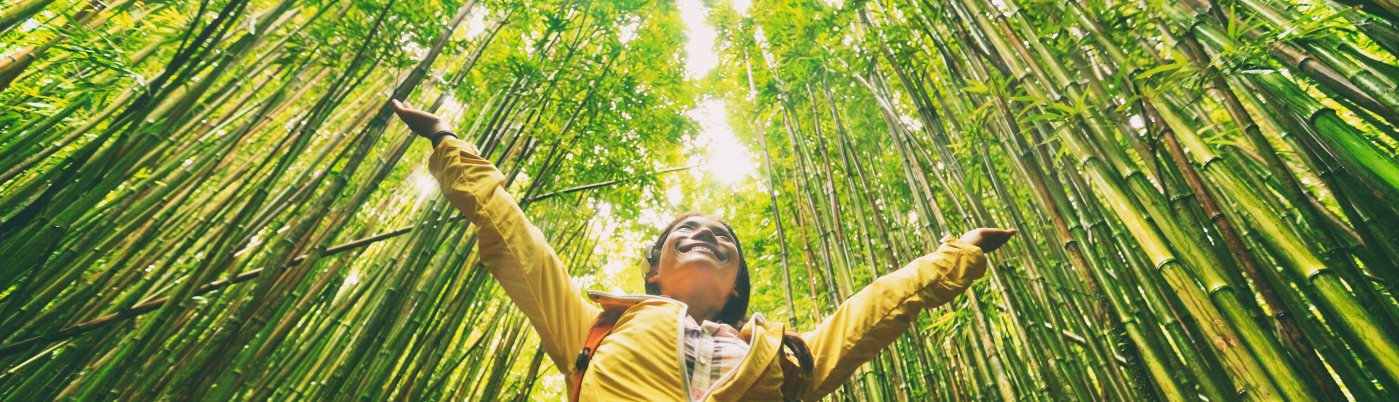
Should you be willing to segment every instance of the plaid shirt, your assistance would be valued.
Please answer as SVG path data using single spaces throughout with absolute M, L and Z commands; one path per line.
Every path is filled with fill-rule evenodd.
M 687 374 L 690 378 L 690 401 L 700 401 L 735 370 L 750 350 L 750 344 L 741 337 L 739 332 L 730 325 L 717 323 L 706 320 L 700 325 L 692 318 L 687 316 L 685 320 L 685 358 Z

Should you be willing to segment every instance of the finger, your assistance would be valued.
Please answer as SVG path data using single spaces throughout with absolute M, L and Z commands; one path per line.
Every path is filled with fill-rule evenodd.
M 390 105 L 394 110 L 397 113 L 401 114 L 406 111 L 403 103 L 396 99 L 391 99 Z
M 1019 231 L 1015 229 L 993 229 L 988 233 L 988 237 L 994 241 L 1004 244 Z

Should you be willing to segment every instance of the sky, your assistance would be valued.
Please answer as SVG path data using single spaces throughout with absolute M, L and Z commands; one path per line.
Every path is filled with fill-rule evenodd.
M 709 175 L 724 185 L 733 186 L 752 176 L 756 166 L 748 149 L 738 141 L 726 117 L 726 105 L 722 100 L 706 97 L 699 102 L 696 108 L 686 114 L 700 125 L 700 132 L 691 146 L 704 149 L 692 158 L 690 164 L 708 163 L 703 171 L 693 171 L 697 175 Z
M 686 58 L 686 66 L 687 78 L 694 79 L 700 79 L 717 65 L 717 58 L 713 50 L 717 34 L 713 27 L 706 23 L 707 10 L 699 0 L 678 0 L 677 5 L 687 30 Z
M 710 182 L 720 187 L 734 188 L 755 178 L 756 165 L 753 153 L 737 139 L 727 117 L 727 106 L 721 97 L 703 95 L 686 114 L 699 128 L 693 137 L 682 140 L 689 156 L 688 165 L 704 165 L 699 169 L 690 170 L 690 179 Z M 599 217 L 594 220 L 596 236 L 607 241 L 598 242 L 595 253 L 603 256 L 604 263 L 597 275 L 584 275 L 573 278 L 581 287 L 620 293 L 627 292 L 619 286 L 640 276 L 625 271 L 638 268 L 640 251 L 649 245 L 655 235 L 655 229 L 635 231 L 612 216 L 613 205 L 601 203 L 596 206 Z M 687 41 L 684 54 L 687 80 L 700 80 L 719 65 L 715 49 L 716 31 L 706 22 L 707 11 L 700 0 L 678 0 L 677 6 L 686 28 Z M 665 226 L 687 201 L 698 195 L 686 193 L 679 185 L 686 175 L 676 174 L 662 179 L 671 185 L 666 192 L 666 204 L 641 210 L 639 220 L 645 228 Z M 747 0 L 733 0 L 741 12 L 746 10 Z
M 752 154 L 737 140 L 727 119 L 725 102 L 716 98 L 704 97 L 687 115 L 699 125 L 700 131 L 694 140 L 688 144 L 693 149 L 698 148 L 703 149 L 689 162 L 693 164 L 708 163 L 704 171 L 723 184 L 732 186 L 751 176 L 756 166 L 753 161 Z M 718 60 L 714 49 L 717 34 L 713 27 L 706 22 L 707 10 L 699 0 L 678 0 L 677 5 L 686 29 L 687 43 L 685 47 L 686 73 L 688 79 L 701 79 L 717 66 Z M 748 0 L 735 0 L 735 8 L 746 11 Z

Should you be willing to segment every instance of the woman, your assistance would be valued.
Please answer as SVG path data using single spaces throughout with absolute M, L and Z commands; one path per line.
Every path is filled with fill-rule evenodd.
M 683 214 L 662 231 L 647 256 L 646 295 L 614 295 L 589 291 L 590 303 L 573 283 L 541 232 L 530 223 L 502 186 L 506 178 L 470 144 L 455 137 L 443 119 L 396 100 L 391 103 L 400 118 L 417 134 L 431 139 L 434 149 L 428 165 L 446 198 L 478 227 L 479 257 L 538 332 L 544 349 L 561 372 L 570 374 L 573 398 L 588 401 L 644 400 L 657 401 L 817 400 L 838 388 L 852 373 L 905 331 L 921 310 L 947 303 L 985 273 L 985 255 L 1004 244 L 1016 230 L 975 229 L 958 238 L 945 237 L 937 251 L 877 280 L 847 300 L 811 332 L 796 334 L 782 323 L 764 320 L 760 315 L 747 316 L 749 280 L 740 242 L 727 223 L 705 215 Z

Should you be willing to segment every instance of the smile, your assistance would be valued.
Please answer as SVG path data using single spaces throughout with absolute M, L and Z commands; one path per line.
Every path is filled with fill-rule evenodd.
M 687 246 L 679 247 L 678 250 L 683 253 L 698 252 L 704 252 L 718 258 L 720 255 L 717 249 L 708 245 L 704 244 L 693 244 Z

